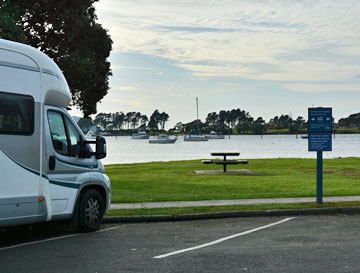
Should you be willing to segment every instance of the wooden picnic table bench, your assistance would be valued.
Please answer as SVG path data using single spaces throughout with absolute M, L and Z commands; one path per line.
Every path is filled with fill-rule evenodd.
M 218 164 L 223 165 L 223 169 L 225 173 L 226 171 L 226 166 L 230 164 L 232 165 L 237 164 L 247 164 L 248 162 L 249 161 L 241 160 L 227 160 L 226 157 L 229 156 L 239 156 L 240 154 L 241 153 L 229 152 L 217 152 L 215 153 L 211 153 L 212 156 L 223 156 L 224 158 L 224 160 L 203 160 L 202 163 L 205 164 Z
M 237 152 L 215 152 L 210 154 L 213 156 L 223 156 L 224 158 L 225 161 L 226 159 L 226 157 L 229 156 L 238 156 L 241 154 Z

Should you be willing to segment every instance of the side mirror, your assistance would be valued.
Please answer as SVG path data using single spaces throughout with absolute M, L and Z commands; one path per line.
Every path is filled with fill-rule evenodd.
M 106 142 L 105 138 L 101 137 L 102 136 L 97 136 L 96 139 L 96 149 L 95 153 L 96 159 L 101 159 L 106 157 Z
M 96 159 L 101 159 L 106 157 L 106 142 L 105 138 L 101 137 L 102 136 L 97 136 L 96 139 L 96 141 L 83 141 L 83 148 L 85 144 L 95 144 L 96 149 L 95 152 L 85 151 L 84 147 L 82 150 L 83 152 L 82 156 L 86 158 L 90 157 L 93 155 L 95 155 Z

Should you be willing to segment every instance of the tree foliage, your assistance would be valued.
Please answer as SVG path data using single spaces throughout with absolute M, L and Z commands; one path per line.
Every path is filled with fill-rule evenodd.
M 164 130 L 165 125 L 169 118 L 168 114 L 164 112 L 160 113 L 159 110 L 155 110 L 151 116 L 150 119 L 145 115 L 138 112 L 131 112 L 125 113 L 121 112 L 111 113 L 101 113 L 97 114 L 92 123 L 97 126 L 100 130 L 105 131 L 111 131 L 111 132 L 123 130 L 127 130 L 148 129 L 152 131 L 159 131 L 159 127 L 160 125 L 160 130 Z M 78 122 L 81 122 L 81 129 L 85 128 L 89 121 L 88 119 L 82 119 Z
M 251 129 L 255 134 L 262 134 L 266 131 L 265 126 L 265 122 L 262 117 L 258 117 L 252 124 Z
M 360 127 L 360 113 L 355 113 L 357 114 L 352 114 L 347 117 L 348 118 L 343 118 L 339 119 L 339 125 L 345 127 L 352 127 L 352 126 L 356 127 Z
M 90 130 L 91 127 L 95 125 L 91 118 L 82 118 L 77 122 L 82 131 L 86 133 Z
M 239 133 L 246 133 L 263 134 L 268 129 L 289 129 L 290 132 L 296 132 L 300 129 L 306 128 L 306 122 L 302 117 L 298 117 L 295 121 L 288 115 L 281 115 L 280 117 L 276 116 L 267 123 L 266 124 L 265 120 L 261 117 L 254 119 L 247 111 L 239 109 L 226 110 L 222 110 L 218 113 L 214 112 L 209 113 L 206 118 L 203 125 L 200 121 L 201 127 L 201 131 L 207 133 L 212 131 L 216 131 L 221 133 L 225 133 L 232 132 L 234 128 Z M 194 121 L 182 125 L 186 132 L 194 130 Z M 173 131 L 178 131 L 178 128 L 173 127 Z
M 48 0 L 2 0 L 2 9 L 0 13 L 1 27 L 1 37 L 6 39 L 25 42 L 42 51 L 53 59 L 64 73 L 72 93 L 73 103 L 83 111 L 85 117 L 96 113 L 96 103 L 106 95 L 109 88 L 108 78 L 111 74 L 110 65 L 107 59 L 112 48 L 112 41 L 104 28 L 96 22 L 95 9 L 93 5 L 97 0 L 66 0 L 62 1 Z
M 253 118 L 247 111 L 239 109 L 222 110 L 217 113 L 213 112 L 209 113 L 206 118 L 204 123 L 200 120 L 194 120 L 187 123 L 177 122 L 174 128 L 168 130 L 169 132 L 178 133 L 195 133 L 198 131 L 197 127 L 199 124 L 199 133 L 208 133 L 215 131 L 225 134 L 235 132 L 245 134 L 263 134 L 270 129 L 277 129 L 284 133 L 304 133 L 307 127 L 307 122 L 303 117 L 299 116 L 295 119 L 288 115 L 282 115 L 273 117 L 267 122 L 261 117 Z M 161 130 L 165 130 L 165 125 L 169 118 L 169 115 L 156 109 L 149 118 L 139 112 L 129 112 L 125 114 L 123 112 L 109 113 L 99 113 L 94 120 L 94 124 L 99 127 L 102 131 L 106 131 L 110 133 L 115 133 L 120 130 L 133 130 L 140 129 L 149 130 L 155 132 Z M 360 126 L 360 113 L 351 115 L 347 118 L 339 119 L 339 125 L 352 127 L 356 126 Z M 82 127 L 86 127 L 87 122 L 91 124 L 89 120 L 80 120 Z
M 22 29 L 19 23 L 21 19 L 21 11 L 17 7 L 14 2 L 15 1 L 10 1 L 0 0 L 0 33 L 1 37 L 3 37 L 13 41 L 22 42 L 22 43 L 26 42 L 26 39 Z
M 159 125 L 161 128 L 161 130 L 165 130 L 165 125 L 168 120 L 169 120 L 169 115 L 163 111 L 161 114 L 157 108 L 150 117 L 149 124 L 148 122 L 149 129 L 153 131 L 158 131 L 159 129 Z
M 185 124 L 181 124 L 183 125 L 184 132 L 192 134 L 200 134 L 205 133 L 207 128 L 205 123 L 201 122 L 201 120 L 192 120 L 194 121 Z

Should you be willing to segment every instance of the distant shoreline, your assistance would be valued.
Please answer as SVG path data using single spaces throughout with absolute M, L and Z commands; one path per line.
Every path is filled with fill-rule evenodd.
M 307 131 L 303 130 L 297 132 L 290 132 L 289 130 L 285 129 L 272 129 L 269 131 L 267 131 L 261 134 L 256 134 L 252 132 L 242 133 L 231 133 L 230 135 L 283 135 L 307 135 Z M 337 130 L 333 130 L 332 134 L 360 134 L 360 129 L 335 129 Z M 132 130 L 124 130 L 119 133 L 114 133 L 102 134 L 105 136 L 131 136 L 133 132 Z M 190 133 L 180 132 L 182 133 L 172 132 L 166 132 L 167 134 L 172 135 L 182 136 L 183 135 L 187 135 Z M 160 132 L 151 132 L 149 136 L 153 136 L 157 135 L 162 132 L 158 131 Z M 222 135 L 227 136 L 230 134 L 227 133 Z

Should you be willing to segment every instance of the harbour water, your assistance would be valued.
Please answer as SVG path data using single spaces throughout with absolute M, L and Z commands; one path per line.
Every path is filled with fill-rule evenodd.
M 211 152 L 240 152 L 240 159 L 267 158 L 316 158 L 316 152 L 308 152 L 308 140 L 294 135 L 264 135 L 261 139 L 261 136 L 237 135 L 229 137 L 227 136 L 222 140 L 211 140 L 204 142 L 184 142 L 181 135 L 175 144 L 149 144 L 149 140 L 133 140 L 130 136 L 114 137 L 106 137 L 107 145 L 107 157 L 102 160 L 104 164 L 131 163 L 161 161 L 187 160 L 196 159 L 211 159 Z M 324 152 L 323 158 L 352 157 L 360 157 L 360 134 L 353 134 L 347 135 L 344 134 L 340 135 L 336 135 L 333 141 L 333 148 L 331 152 Z

